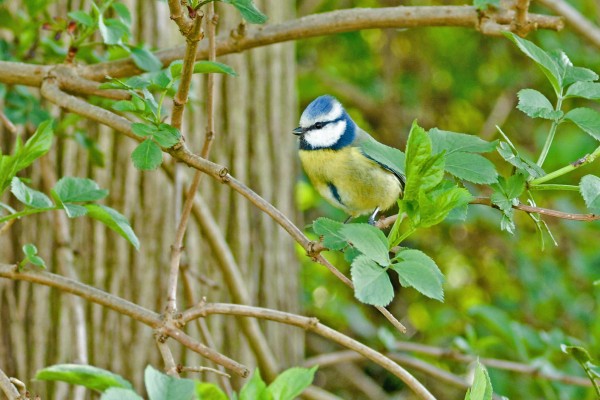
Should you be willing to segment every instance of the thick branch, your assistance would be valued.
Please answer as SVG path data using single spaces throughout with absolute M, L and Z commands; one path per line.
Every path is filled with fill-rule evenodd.
M 194 319 L 214 314 L 223 315 L 231 315 L 264 319 L 299 327 L 318 334 L 354 351 L 361 354 L 365 357 L 381 366 L 399 378 L 421 399 L 435 399 L 429 391 L 407 371 L 382 354 L 359 342 L 337 331 L 322 324 L 316 319 L 264 308 L 233 304 L 211 303 L 204 303 L 189 309 L 182 314 L 182 322 L 188 322 Z
M 20 394 L 16 387 L 12 383 L 9 378 L 1 368 L 0 371 L 0 388 L 6 396 L 8 400 L 16 400 L 20 399 Z
M 468 27 L 479 29 L 481 23 L 480 14 L 473 6 L 431 6 L 409 7 L 399 6 L 397 7 L 366 9 L 356 8 L 311 15 L 262 28 L 251 28 L 246 31 L 236 31 L 229 35 L 222 36 L 217 40 L 216 47 L 217 55 L 231 54 L 254 48 L 292 40 L 299 40 L 313 37 L 366 29 L 431 27 L 432 26 L 449 26 Z M 131 76 L 141 72 L 130 58 L 116 61 L 101 63 L 85 68 L 82 72 L 86 78 L 99 81 L 104 79 L 106 75 L 117 77 Z M 534 28 L 560 30 L 563 26 L 562 20 L 557 17 L 535 14 L 529 14 L 528 19 Z M 183 58 L 184 46 L 180 46 L 154 53 L 167 66 L 174 60 Z M 499 24 L 510 25 L 515 15 L 514 11 L 502 10 L 495 14 L 486 15 L 486 21 L 492 20 Z M 199 47 L 197 59 L 208 59 L 208 44 L 204 43 Z

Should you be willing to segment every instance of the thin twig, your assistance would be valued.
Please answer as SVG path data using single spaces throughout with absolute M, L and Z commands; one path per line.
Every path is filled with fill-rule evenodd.
M 318 334 L 339 344 L 361 354 L 365 357 L 381 366 L 399 378 L 421 399 L 436 399 L 424 386 L 402 367 L 380 353 L 365 345 L 337 331 L 322 324 L 315 318 L 311 318 L 280 311 L 243 305 L 216 303 L 203 303 L 189 309 L 182 313 L 181 321 L 185 323 L 197 318 L 214 314 L 244 316 L 274 321 L 299 327 Z
M 174 359 L 172 352 L 167 343 L 162 336 L 156 332 L 154 336 L 155 336 L 155 341 L 165 365 L 164 369 L 167 375 L 175 377 L 179 377 L 179 372 L 178 367 Z
M 130 317 L 154 329 L 160 334 L 171 337 L 191 350 L 218 364 L 222 365 L 241 377 L 246 377 L 250 372 L 248 368 L 204 345 L 186 334 L 175 324 L 170 321 L 163 321 L 160 315 L 134 303 L 109 293 L 63 276 L 44 271 L 18 271 L 17 265 L 0 264 L 0 277 L 16 280 L 21 280 L 56 288 L 65 293 L 70 293 Z
M 186 372 L 197 373 L 211 372 L 224 377 L 228 378 L 232 377 L 230 375 L 220 370 L 208 367 L 200 366 L 194 367 L 180 366 L 177 368 L 180 373 Z
M 2 124 L 12 135 L 16 135 L 18 131 L 16 127 L 5 114 L 1 109 L 0 112 L 0 121 Z
M 592 221 L 600 220 L 600 215 L 592 214 L 582 214 L 570 213 L 544 208 L 531 206 L 519 203 L 512 208 L 529 213 L 535 213 L 552 217 L 570 220 L 583 221 L 589 222 Z M 482 197 L 478 197 L 471 201 L 470 204 L 477 204 L 489 206 L 494 208 L 498 208 L 492 203 L 490 198 Z
M 600 27 L 589 20 L 570 4 L 564 0 L 536 0 L 540 3 L 565 18 L 566 21 L 569 26 L 580 35 L 594 45 L 595 47 L 600 48 Z
M 21 398 L 18 390 L 13 384 L 9 378 L 1 368 L 0 370 L 0 388 L 6 396 L 8 400 L 17 400 Z
M 170 17 L 177 25 L 182 35 L 186 36 L 189 31 L 191 27 L 192 23 L 189 19 L 183 12 L 183 8 L 180 0 L 168 0 L 168 4 L 170 12 Z

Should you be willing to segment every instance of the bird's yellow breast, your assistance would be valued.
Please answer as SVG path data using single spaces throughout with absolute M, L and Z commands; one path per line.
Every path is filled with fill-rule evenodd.
M 325 149 L 317 150 L 300 150 L 299 155 L 305 172 L 314 186 L 322 196 L 335 206 L 354 216 L 370 213 L 378 207 L 382 210 L 388 209 L 394 205 L 401 193 L 400 183 L 396 176 L 362 154 L 358 148 L 349 146 L 338 150 Z

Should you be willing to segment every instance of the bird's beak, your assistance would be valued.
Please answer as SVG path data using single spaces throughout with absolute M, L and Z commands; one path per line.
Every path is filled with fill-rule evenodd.
M 291 132 L 295 135 L 301 135 L 305 133 L 305 129 L 301 127 L 298 127 L 296 128 Z

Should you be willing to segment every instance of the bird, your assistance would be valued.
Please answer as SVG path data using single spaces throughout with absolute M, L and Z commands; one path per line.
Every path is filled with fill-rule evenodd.
M 374 225 L 377 214 L 391 208 L 402 195 L 405 181 L 403 173 L 394 166 L 376 159 L 365 151 L 366 144 L 384 146 L 355 123 L 339 101 L 331 95 L 322 95 L 311 102 L 301 114 L 299 126 L 291 131 L 299 137 L 299 157 L 303 168 L 311 183 L 324 199 L 334 206 L 344 211 L 349 216 L 345 223 L 359 216 L 369 214 L 368 224 Z

